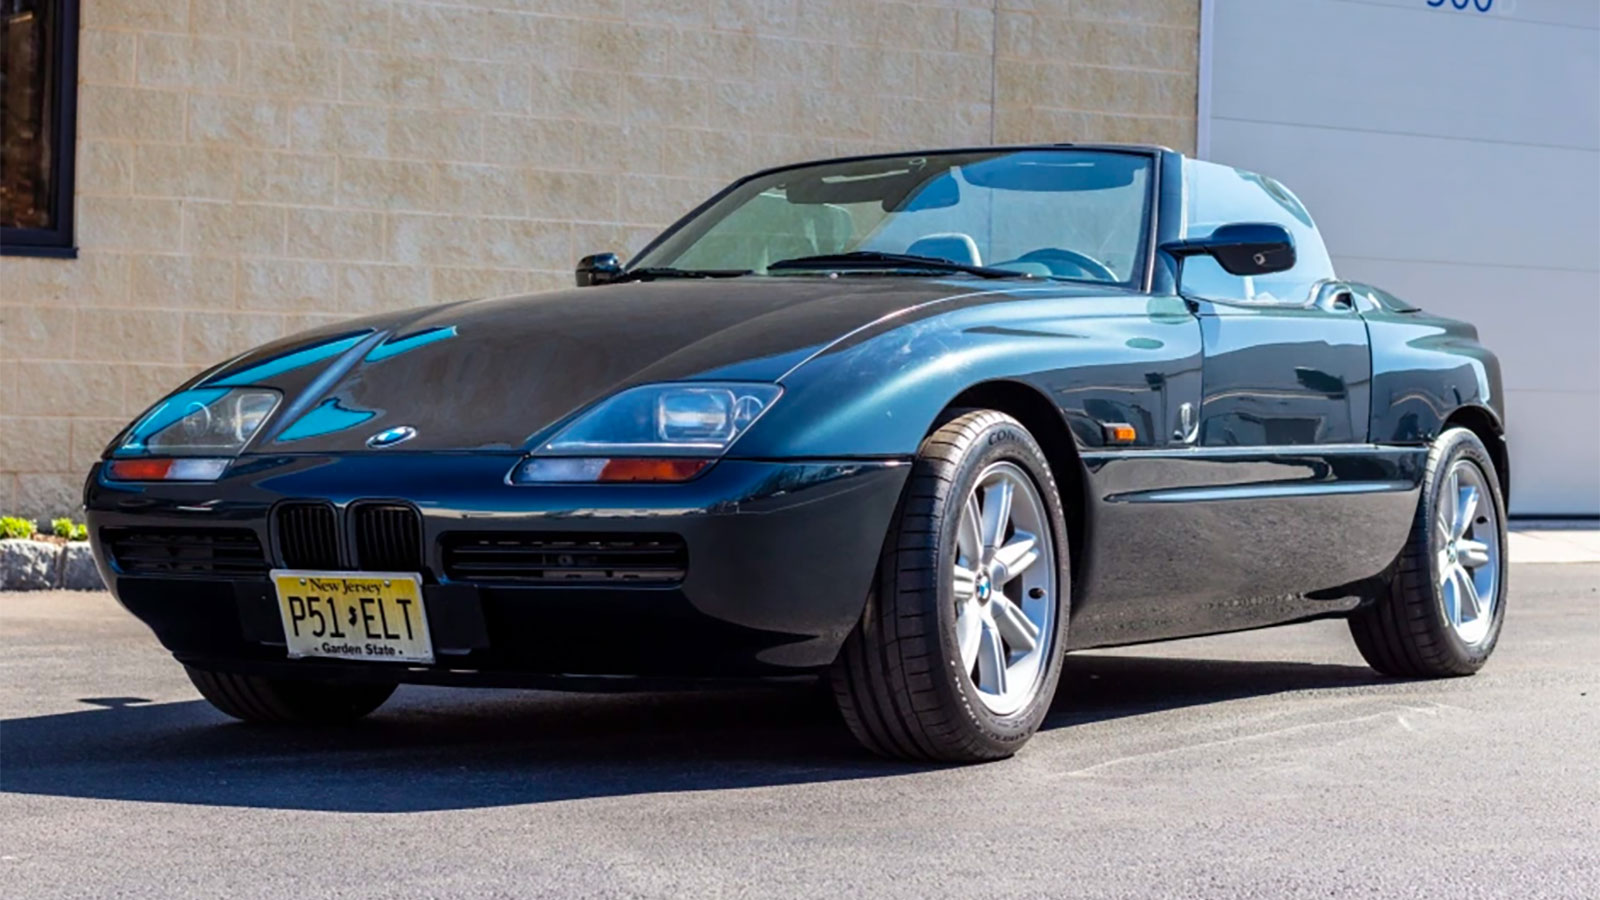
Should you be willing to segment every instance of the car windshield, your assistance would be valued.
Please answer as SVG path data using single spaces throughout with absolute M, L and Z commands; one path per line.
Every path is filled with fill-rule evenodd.
M 810 271 L 941 272 L 1062 278 L 1132 284 L 1144 260 L 1153 157 L 1142 153 L 1061 149 L 1028 149 L 917 155 L 832 162 L 778 170 L 742 182 L 631 261 L 630 270 L 771 274 L 795 274 Z

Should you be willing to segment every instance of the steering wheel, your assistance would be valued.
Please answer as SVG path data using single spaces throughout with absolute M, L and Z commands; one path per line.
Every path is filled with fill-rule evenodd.
M 1056 265 L 1061 264 L 1068 266 L 1089 277 L 1109 282 L 1117 282 L 1122 280 L 1105 264 L 1080 252 L 1063 248 L 1047 247 L 1031 251 L 1018 258 L 1018 262 L 1034 262 L 1042 264 L 1051 269 L 1054 274 L 1072 276 L 1073 272 L 1064 272 L 1057 270 Z

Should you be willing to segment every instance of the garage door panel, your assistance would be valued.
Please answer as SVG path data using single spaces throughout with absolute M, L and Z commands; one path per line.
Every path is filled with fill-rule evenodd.
M 1575 24 L 1595 17 L 1596 4 L 1583 16 L 1585 3 L 1568 3 L 1565 11 L 1553 6 L 1548 14 L 1567 13 L 1563 25 L 1527 18 L 1521 5 L 1513 16 L 1491 7 L 1491 14 L 1428 9 L 1422 0 L 1388 4 L 1342 0 L 1227 0 L 1216 5 L 1216 33 L 1239 36 L 1226 60 L 1218 58 L 1213 68 L 1213 115 L 1219 118 L 1292 123 L 1591 149 L 1600 148 L 1600 107 L 1572 104 L 1558 117 L 1549 116 L 1545 99 L 1578 93 L 1576 86 L 1600 82 L 1600 59 L 1593 51 L 1600 32 Z
M 1512 459 L 1513 493 L 1512 511 L 1523 515 L 1592 515 L 1600 510 L 1600 417 L 1596 417 L 1595 395 L 1566 392 L 1531 391 L 1507 391 L 1507 423 Z

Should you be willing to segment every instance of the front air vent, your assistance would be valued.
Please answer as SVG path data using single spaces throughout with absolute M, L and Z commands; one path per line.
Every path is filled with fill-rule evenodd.
M 444 536 L 444 570 L 451 580 L 499 583 L 548 584 L 597 583 L 670 584 L 681 582 L 686 572 L 687 550 L 682 537 L 666 534 L 626 534 L 511 532 L 503 533 L 457 533 Z
M 123 574 L 133 576 L 166 577 L 175 576 L 245 578 L 265 575 L 269 567 L 256 533 L 246 529 L 170 528 L 133 528 L 109 527 L 101 530 L 101 538 L 115 568 Z
M 288 502 L 277 505 L 274 513 L 278 550 L 284 566 L 291 569 L 326 570 L 341 570 L 339 531 L 334 508 L 330 504 L 313 502 Z
M 385 572 L 418 572 L 422 567 L 422 546 L 420 517 L 415 509 L 406 505 L 369 503 L 356 506 L 352 509 L 353 527 L 358 565 L 362 570 Z

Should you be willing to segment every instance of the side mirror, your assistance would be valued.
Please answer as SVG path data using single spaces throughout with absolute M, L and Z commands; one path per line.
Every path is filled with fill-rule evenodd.
M 1296 264 L 1296 254 L 1292 236 L 1284 226 L 1270 223 L 1235 223 L 1220 226 L 1209 236 L 1165 243 L 1160 247 L 1163 251 L 1180 260 L 1189 256 L 1204 254 L 1212 256 L 1226 272 L 1239 276 L 1263 275 L 1288 270 Z
M 608 284 L 616 280 L 623 272 L 623 266 L 619 257 L 614 253 L 607 252 L 584 256 L 579 262 L 576 268 L 576 283 L 578 287 Z

